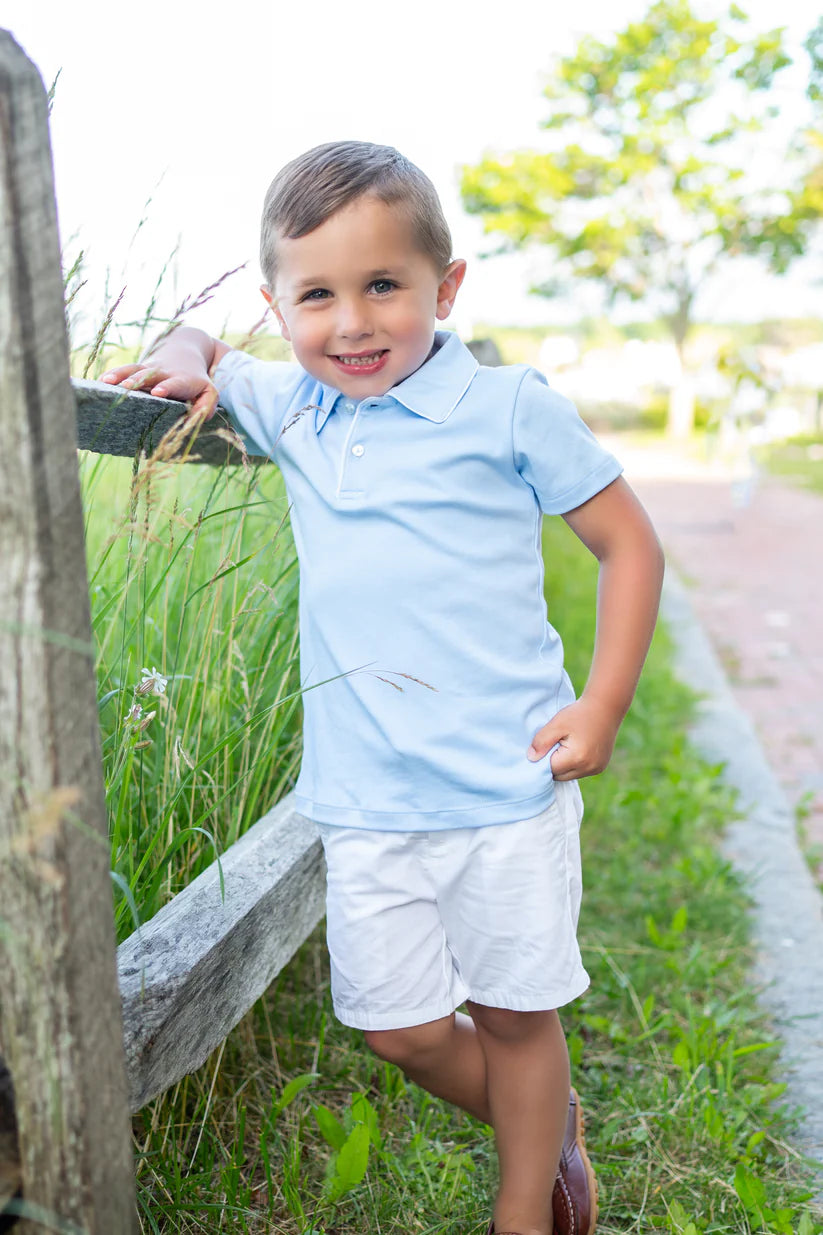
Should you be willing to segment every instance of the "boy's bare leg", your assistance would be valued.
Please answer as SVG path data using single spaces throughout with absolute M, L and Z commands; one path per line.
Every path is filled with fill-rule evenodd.
M 569 1069 L 565 1038 L 556 1012 L 520 1012 L 469 1004 L 472 1019 L 458 1015 L 408 1029 L 366 1033 L 367 1042 L 377 1054 L 398 1064 L 408 1076 L 430 1092 L 465 1109 L 494 1127 L 500 1170 L 500 1185 L 494 1213 L 496 1231 L 531 1235 L 549 1235 L 552 1230 L 551 1199 L 568 1115 Z
M 446 1018 L 405 1029 L 365 1032 L 366 1043 L 381 1057 L 399 1065 L 407 1076 L 431 1093 L 448 1101 L 487 1123 L 492 1123 L 487 1094 L 485 1055 L 472 1018 L 457 1012 Z
M 553 1229 L 552 1196 L 567 1121 L 570 1083 L 568 1055 L 563 1031 L 556 1011 L 520 1012 L 469 1004 L 486 1060 L 488 1101 L 495 1134 L 500 1170 L 500 1185 L 493 1215 L 497 1232 L 517 1232 L 521 1235 L 550 1235 Z

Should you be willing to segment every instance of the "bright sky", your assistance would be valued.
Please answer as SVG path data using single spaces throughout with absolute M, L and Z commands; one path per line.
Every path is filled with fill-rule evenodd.
M 0 18 L 40 69 L 47 86 L 62 69 L 51 120 L 62 242 L 69 262 L 83 249 L 90 283 L 85 293 L 91 316 L 100 321 L 106 270 L 114 293 L 128 280 L 133 313 L 144 309 L 159 269 L 180 240 L 167 282 L 166 310 L 240 263 L 249 263 L 195 319 L 208 330 L 245 329 L 262 311 L 256 253 L 260 208 L 266 187 L 281 163 L 318 142 L 351 137 L 395 144 L 429 173 L 441 193 L 459 254 L 471 259 L 483 245 L 479 222 L 462 215 L 456 185 L 458 164 L 476 160 L 486 148 L 507 149 L 537 143 L 543 75 L 550 53 L 569 49 L 582 32 L 604 34 L 646 11 L 647 0 L 497 0 L 362 1 L 356 7 L 329 0 L 239 0 L 207 18 L 207 7 L 190 0 L 147 0 L 127 8 L 105 0 L 2 0 Z M 562 309 L 525 294 L 529 268 L 522 258 L 471 261 L 454 324 L 466 332 L 478 319 L 506 322 L 557 321 Z M 765 291 L 763 277 L 750 275 L 726 290 L 719 316 L 811 310 L 820 293 L 798 277 Z M 741 1 L 761 29 L 782 21 L 798 44 L 821 14 L 820 0 L 793 0 L 777 8 L 771 0 Z M 778 98 L 784 110 L 796 106 L 805 82 L 800 73 Z M 729 0 L 696 0 L 697 9 L 713 16 L 727 9 Z

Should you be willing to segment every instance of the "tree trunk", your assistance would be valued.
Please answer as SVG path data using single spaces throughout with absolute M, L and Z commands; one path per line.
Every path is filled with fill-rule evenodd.
M 681 375 L 676 385 L 671 389 L 669 397 L 668 432 L 673 439 L 680 440 L 688 439 L 694 431 L 695 397 L 694 382 L 690 373 L 681 367 Z
M 686 361 L 686 340 L 691 328 L 690 319 L 691 297 L 684 294 L 681 298 L 678 313 L 668 320 L 672 331 L 679 361 L 679 379 L 670 392 L 669 401 L 668 432 L 671 437 L 677 440 L 684 440 L 691 436 L 694 428 L 695 394 L 693 377 L 688 368 Z

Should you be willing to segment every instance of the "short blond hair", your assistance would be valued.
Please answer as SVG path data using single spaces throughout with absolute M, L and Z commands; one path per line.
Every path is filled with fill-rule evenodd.
M 397 205 L 407 212 L 419 249 L 431 258 L 439 273 L 444 272 L 452 257 L 452 240 L 437 193 L 430 179 L 413 163 L 392 147 L 357 141 L 328 143 L 312 148 L 283 167 L 272 182 L 265 197 L 261 226 L 260 263 L 266 283 L 273 289 L 275 280 L 277 240 L 282 237 L 296 239 L 313 231 L 338 211 L 362 195 L 368 194 L 389 205 Z

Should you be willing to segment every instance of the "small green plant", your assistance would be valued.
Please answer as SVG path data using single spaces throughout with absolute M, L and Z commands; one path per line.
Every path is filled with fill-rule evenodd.
M 690 1219 L 682 1204 L 676 1200 L 667 1206 L 666 1223 L 666 1229 L 673 1235 L 703 1235 L 705 1228 L 702 1224 L 698 1225 Z
M 320 1133 L 333 1151 L 327 1165 L 324 1192 L 325 1199 L 333 1205 L 362 1182 L 368 1168 L 371 1147 L 380 1153 L 382 1145 L 375 1109 L 363 1093 L 353 1094 L 340 1119 L 326 1105 L 316 1104 L 313 1113 Z
M 736 1169 L 734 1179 L 734 1189 L 744 1208 L 752 1231 L 763 1231 L 774 1235 L 811 1235 L 815 1228 L 810 1215 L 806 1213 L 802 1215 L 798 1226 L 795 1221 L 797 1216 L 795 1210 L 789 1207 L 773 1208 L 769 1202 L 767 1188 L 763 1181 L 741 1162 Z

